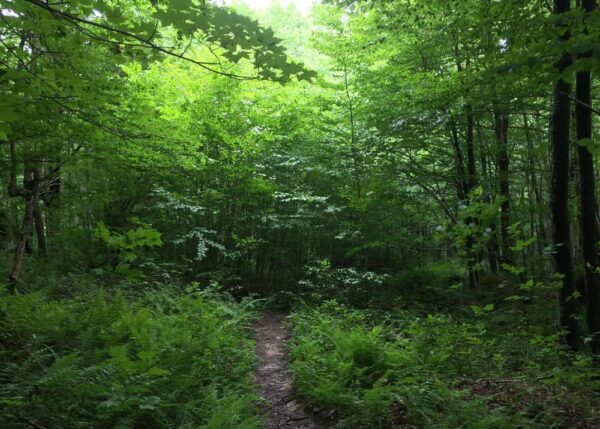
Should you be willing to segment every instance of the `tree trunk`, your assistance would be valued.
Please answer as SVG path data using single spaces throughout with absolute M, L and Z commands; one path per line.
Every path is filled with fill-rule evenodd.
M 500 226 L 501 242 L 501 252 L 502 260 L 509 263 L 512 259 L 510 255 L 511 251 L 510 248 L 512 245 L 509 234 L 510 218 L 510 196 L 509 173 L 509 165 L 510 161 L 508 149 L 508 140 L 509 114 L 506 109 L 495 106 L 494 111 L 494 118 L 497 147 L 497 156 L 499 183 L 499 194 L 502 199 L 501 206 Z
M 42 196 L 45 204 L 48 209 L 48 215 L 46 219 L 46 235 L 50 240 L 58 235 L 61 222 L 61 187 L 62 183 L 60 159 L 56 167 L 47 175 L 47 192 Z
M 18 164 L 16 150 L 16 144 L 14 140 L 10 140 L 9 143 L 10 163 L 9 172 L 9 178 L 8 193 L 10 197 L 16 197 L 21 196 L 20 190 L 17 185 L 17 172 Z
M 472 107 L 468 104 L 466 107 L 466 117 L 467 121 L 466 134 L 467 170 L 467 176 L 465 192 L 468 200 L 470 198 L 470 193 L 475 188 L 477 179 L 474 144 L 474 125 Z M 480 258 L 479 253 L 475 247 L 475 242 L 476 238 L 472 231 L 467 238 L 466 247 L 467 247 L 468 265 L 469 280 L 471 288 L 477 290 L 481 289 L 480 268 L 479 270 Z M 469 218 L 466 221 L 468 225 L 477 223 L 477 219 Z
M 472 106 L 467 104 L 466 109 L 467 123 L 466 134 L 467 156 L 468 182 L 467 183 L 469 192 L 475 188 L 477 181 L 476 162 L 475 158 L 474 143 L 474 124 Z
M 35 192 L 36 198 L 36 202 L 34 208 L 34 221 L 36 233 L 39 255 L 45 259 L 47 253 L 46 248 L 46 237 L 44 223 L 42 214 L 39 202 L 38 194 L 40 193 L 39 188 L 42 182 L 43 177 L 43 168 L 36 168 L 33 170 L 34 186 L 37 186 L 37 190 Z
M 38 202 L 36 200 L 36 204 L 34 210 L 34 218 L 36 234 L 39 254 L 44 259 L 47 255 L 47 250 L 45 230 L 43 218 Z
M 538 254 L 541 258 L 543 255 L 543 249 L 547 241 L 547 237 L 542 209 L 544 206 L 542 198 L 542 193 L 537 180 L 535 160 L 533 150 L 533 144 L 529 127 L 529 119 L 524 109 L 523 112 L 523 121 L 525 130 L 525 134 L 527 142 L 527 157 L 528 157 L 531 179 L 531 185 L 535 200 L 535 207 L 537 215 L 537 228 L 538 232 L 537 237 L 537 244 Z
M 558 309 L 560 326 L 566 330 L 565 340 L 570 347 L 577 349 L 579 342 L 579 334 L 577 322 L 575 318 L 577 311 L 576 301 L 572 296 L 575 291 L 573 275 L 572 256 L 569 213 L 569 148 L 570 114 L 570 98 L 571 84 L 560 78 L 553 86 L 553 100 L 551 120 L 551 196 L 550 200 L 552 220 L 553 258 L 556 271 L 561 277 L 561 286 L 558 292 Z M 554 0 L 554 14 L 562 14 L 570 11 L 570 0 Z M 570 55 L 565 52 L 556 65 L 559 71 L 563 72 L 572 62 Z M 564 43 L 571 35 L 566 32 L 559 37 L 559 42 Z
M 12 267 L 10 271 L 8 279 L 9 291 L 14 294 L 16 291 L 16 284 L 21 271 L 23 258 L 27 241 L 28 241 L 32 226 L 34 217 L 34 213 L 37 202 L 37 196 L 38 184 L 34 183 L 32 190 L 26 197 L 26 206 L 16 248 L 14 254 Z
M 361 175 L 359 163 L 359 154 L 357 144 L 356 131 L 353 101 L 350 92 L 348 80 L 348 71 L 346 66 L 344 66 L 344 83 L 345 93 L 348 101 L 349 121 L 351 132 L 351 155 L 353 163 L 354 175 L 357 198 L 361 198 L 362 191 L 361 190 Z
M 23 192 L 22 196 L 24 197 L 26 204 L 30 195 L 33 193 L 36 179 L 34 173 L 34 169 L 30 168 L 26 162 L 24 166 L 23 187 Z M 33 246 L 33 230 L 31 227 L 29 230 L 29 235 L 25 243 L 25 252 L 27 255 L 31 255 L 34 253 Z
M 451 133 L 451 141 L 453 146 L 455 158 L 455 165 L 457 176 L 457 182 L 456 186 L 457 190 L 457 194 L 460 200 L 463 201 L 467 198 L 466 192 L 467 184 L 465 166 L 464 158 L 458 135 L 457 127 L 453 116 L 450 116 L 449 122 Z
M 488 164 L 487 158 L 485 152 L 484 141 L 480 124 L 478 124 L 478 137 L 480 152 L 479 150 L 482 182 L 483 183 L 485 195 L 485 202 L 490 205 L 494 200 L 493 193 L 494 187 L 492 181 L 489 176 L 487 164 Z M 497 234 L 495 222 L 489 225 L 490 230 L 489 233 L 489 238 L 487 244 L 487 254 L 489 266 L 492 273 L 497 274 L 499 268 Z
M 596 196 L 594 162 L 593 156 L 586 146 L 578 144 L 577 150 L 579 166 L 580 204 L 580 220 L 582 251 L 584 263 L 585 295 L 587 314 L 587 322 L 592 338 L 592 348 L 595 353 L 600 353 L 600 275 L 596 272 L 600 264 L 600 256 L 598 252 L 598 243 L 600 239 L 600 234 L 597 215 L 598 209 Z M 592 120 L 591 73 L 587 71 L 577 72 L 576 81 L 576 126 L 578 142 L 584 139 L 592 139 Z M 582 0 L 582 5 L 586 13 L 592 12 L 596 7 L 596 0 Z M 581 56 L 587 58 L 591 57 L 591 52 L 587 52 Z

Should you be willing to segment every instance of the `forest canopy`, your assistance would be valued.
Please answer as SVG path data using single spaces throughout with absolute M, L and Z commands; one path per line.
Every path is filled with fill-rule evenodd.
M 297 3 L 190 0 L 0 0 L 0 413 L 0 428 L 280 428 L 322 428 L 598 428 L 600 419 L 600 230 L 598 204 L 600 17 L 596 0 L 331 0 L 305 3 L 311 12 L 298 10 Z M 290 378 L 260 369 L 273 364 Z M 278 350 L 275 363 L 265 350 Z

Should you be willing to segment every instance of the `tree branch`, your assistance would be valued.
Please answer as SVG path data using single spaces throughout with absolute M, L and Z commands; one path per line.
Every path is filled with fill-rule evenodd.
M 243 80 L 256 80 L 259 76 L 244 76 L 231 73 L 209 67 L 206 62 L 196 60 L 185 55 L 179 54 L 154 43 L 150 38 L 146 39 L 140 36 L 125 30 L 120 29 L 101 23 L 88 20 L 69 13 L 52 8 L 50 5 L 39 0 L 25 0 L 29 3 L 45 10 L 57 18 L 66 20 L 72 23 L 78 24 L 83 24 L 98 28 L 113 33 L 119 34 L 133 40 L 140 42 L 141 46 L 149 48 L 165 54 L 194 64 L 210 72 L 236 79 Z M 118 44 L 118 42 L 104 39 L 106 43 Z M 78 29 L 82 31 L 81 27 L 77 25 Z M 101 37 L 95 35 L 96 39 Z

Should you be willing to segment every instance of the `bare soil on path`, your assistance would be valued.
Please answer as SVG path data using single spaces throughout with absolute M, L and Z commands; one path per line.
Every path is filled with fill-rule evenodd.
M 296 396 L 293 387 L 293 378 L 288 369 L 284 346 L 287 334 L 284 324 L 285 314 L 272 313 L 265 316 L 256 323 L 256 341 L 257 367 L 255 373 L 259 396 L 264 399 L 263 411 L 265 419 L 265 429 L 327 429 L 332 427 L 319 420 L 315 415 L 305 408 Z

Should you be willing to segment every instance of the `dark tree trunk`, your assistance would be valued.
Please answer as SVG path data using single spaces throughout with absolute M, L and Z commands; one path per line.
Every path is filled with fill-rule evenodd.
M 580 218 L 582 250 L 584 263 L 585 297 L 587 309 L 587 322 L 592 338 L 592 348 L 596 353 L 600 353 L 600 275 L 596 272 L 600 264 L 600 256 L 598 252 L 598 243 L 600 239 L 597 214 L 598 210 L 595 188 L 595 182 L 594 159 L 587 147 L 577 144 L 577 150 L 579 166 L 580 204 Z M 576 118 L 577 140 L 592 139 L 592 120 L 591 73 L 587 71 L 577 72 L 576 83 Z M 589 13 L 596 8 L 596 0 L 582 0 L 582 5 L 585 11 Z M 587 58 L 591 57 L 591 52 L 587 52 L 581 56 Z
M 9 178 L 8 193 L 10 197 L 17 197 L 22 196 L 21 190 L 17 187 L 17 170 L 18 166 L 16 148 L 16 144 L 14 140 L 9 141 L 10 162 L 9 173 Z
M 46 239 L 44 223 L 42 214 L 39 205 L 36 200 L 36 206 L 34 210 L 34 218 L 36 234 L 39 254 L 43 259 L 47 256 Z
M 561 286 L 558 292 L 558 304 L 559 322 L 562 328 L 566 330 L 565 340 L 569 346 L 576 349 L 579 343 L 579 332 L 576 318 L 577 308 L 576 300 L 572 296 L 575 291 L 573 273 L 569 210 L 569 145 L 570 123 L 570 98 L 571 84 L 561 78 L 554 84 L 551 123 L 551 196 L 550 200 L 552 220 L 553 258 L 556 271 L 561 277 Z M 562 14 L 570 11 L 570 0 L 554 0 L 554 14 Z M 556 65 L 560 73 L 572 64 L 571 58 L 566 52 Z M 566 32 L 558 38 L 560 42 L 565 42 L 571 36 Z
M 467 176 L 465 193 L 468 200 L 471 192 L 475 187 L 477 182 L 476 164 L 474 146 L 474 124 L 472 108 L 469 104 L 466 107 L 466 118 L 467 122 L 466 133 L 467 169 Z M 475 238 L 474 233 L 470 233 L 467 239 L 466 245 L 467 249 L 469 279 L 470 287 L 477 290 L 481 289 L 481 284 L 479 264 L 480 264 L 480 256 L 475 246 Z M 468 218 L 466 221 L 468 225 L 476 223 L 477 219 Z
M 34 221 L 36 233 L 39 255 L 44 258 L 46 257 L 46 239 L 44 223 L 39 201 L 39 188 L 42 182 L 43 177 L 43 168 L 35 168 L 33 171 L 33 177 L 34 183 L 32 192 L 35 196 L 36 200 L 34 208 Z
M 480 151 L 480 160 L 482 181 L 484 185 L 485 199 L 486 203 L 491 204 L 493 200 L 493 191 L 494 187 L 492 181 L 489 176 L 487 164 L 488 164 L 483 141 L 481 126 L 479 124 L 478 129 Z M 495 222 L 489 225 L 490 231 L 489 239 L 487 245 L 487 255 L 490 269 L 492 273 L 497 274 L 499 268 L 497 234 Z
M 474 134 L 474 124 L 471 106 L 466 106 L 467 118 L 466 140 L 467 146 L 467 164 L 465 167 L 465 161 L 456 123 L 452 114 L 449 122 L 451 134 L 451 139 L 454 151 L 457 177 L 456 189 L 459 200 L 465 204 L 469 204 L 469 194 L 475 185 L 476 181 L 476 173 L 473 136 Z M 480 290 L 480 283 L 479 256 L 475 248 L 475 238 L 473 233 L 468 233 L 465 242 L 467 262 L 467 269 L 469 276 L 469 286 L 473 289 Z M 467 218 L 464 221 L 468 227 L 477 221 L 471 218 Z M 458 70 L 460 73 L 461 69 L 459 64 Z
M 9 291 L 14 294 L 16 291 L 16 286 L 21 270 L 26 244 L 29 238 L 34 218 L 34 214 L 37 203 L 38 182 L 34 182 L 30 192 L 25 197 L 26 205 L 22 223 L 16 248 L 14 254 L 12 266 L 8 278 Z
M 537 228 L 538 232 L 537 237 L 537 244 L 538 254 L 541 258 L 543 254 L 543 249 L 547 242 L 547 236 L 542 208 L 544 207 L 542 196 L 542 192 L 538 183 L 535 161 L 533 150 L 533 144 L 530 130 L 528 117 L 524 109 L 523 111 L 523 121 L 525 129 L 525 134 L 527 142 L 527 155 L 529 163 L 532 190 L 535 198 L 535 210 L 537 214 Z
M 508 147 L 509 114 L 507 110 L 496 106 L 494 109 L 494 114 L 495 130 L 497 146 L 497 158 L 499 182 L 499 193 L 502 200 L 501 204 L 500 227 L 502 261 L 510 263 L 511 259 L 510 252 L 511 242 L 509 233 L 510 219 L 510 196 L 509 173 L 509 167 L 510 161 Z
M 39 200 L 40 188 L 43 178 L 41 168 L 31 168 L 26 164 L 24 168 L 23 181 L 23 188 L 17 187 L 17 163 L 16 152 L 14 142 L 10 142 L 10 162 L 8 195 L 12 197 L 22 197 L 25 202 L 25 210 L 18 236 L 13 258 L 13 262 L 8 277 L 8 284 L 10 293 L 16 293 L 16 286 L 21 270 L 24 255 L 31 243 L 31 235 L 33 231 L 33 225 L 35 224 L 38 237 L 38 244 L 41 256 L 46 256 L 46 243 L 43 222 L 39 206 Z
M 24 192 L 23 196 L 25 199 L 26 205 L 29 197 L 33 192 L 35 184 L 34 170 L 27 165 L 26 162 L 24 169 L 23 184 L 23 188 Z M 33 229 L 29 227 L 29 235 L 26 240 L 25 245 L 25 252 L 27 255 L 31 255 L 34 253 L 33 246 Z
M 469 105 L 466 106 L 467 118 L 466 140 L 467 148 L 467 157 L 468 179 L 468 183 L 467 183 L 469 193 L 476 186 L 477 180 L 476 164 L 474 146 L 474 124 L 472 107 Z
M 462 201 L 466 200 L 467 196 L 467 191 L 466 193 L 467 185 L 466 174 L 464 158 L 458 134 L 457 126 L 453 117 L 451 115 L 449 123 L 451 132 L 451 141 L 453 146 L 455 158 L 455 165 L 457 176 L 457 181 L 456 185 L 458 198 Z
M 48 174 L 47 181 L 47 192 L 40 196 L 44 201 L 45 204 L 48 209 L 48 215 L 46 221 L 46 236 L 52 239 L 52 237 L 58 235 L 61 221 L 61 188 L 62 184 L 60 160 L 59 160 L 56 167 Z

